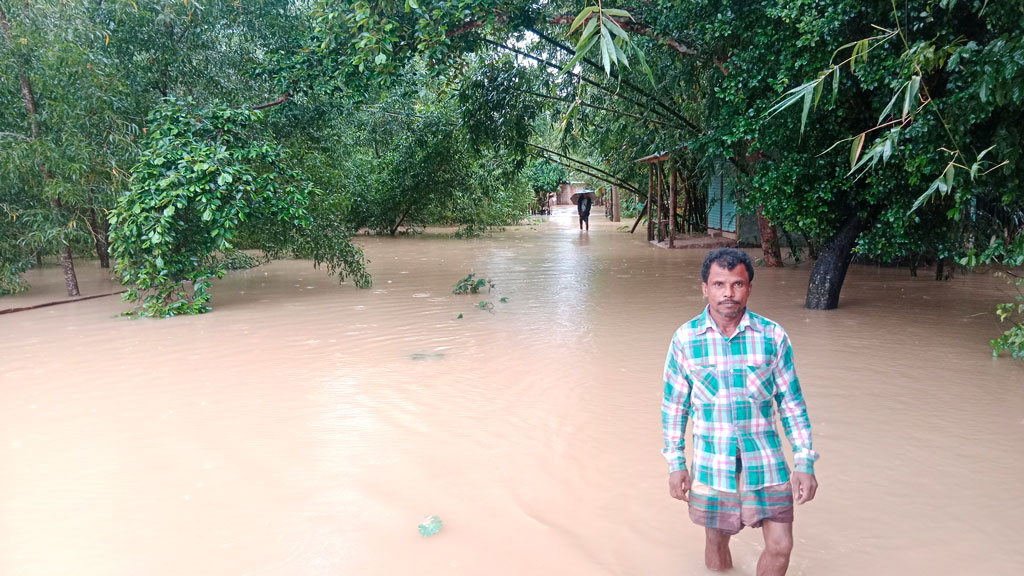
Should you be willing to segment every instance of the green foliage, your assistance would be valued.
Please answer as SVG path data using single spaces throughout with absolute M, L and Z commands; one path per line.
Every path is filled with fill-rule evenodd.
M 1016 289 L 1016 294 L 1013 301 L 997 305 L 996 313 L 1001 322 L 1011 321 L 1013 325 L 998 338 L 991 341 L 994 356 L 998 356 L 1002 352 L 1008 352 L 1014 359 L 1024 360 L 1024 292 L 1022 288 L 1024 284 L 1024 279 L 1018 277 L 1016 280 L 1008 279 L 1008 283 Z
M 534 159 L 528 165 L 526 172 L 527 179 L 531 187 L 535 193 L 540 193 L 557 192 L 560 184 L 568 183 L 568 175 L 564 167 L 553 162 L 540 159 Z
M 476 235 L 490 227 L 507 225 L 520 221 L 527 215 L 531 205 L 531 193 L 521 173 L 522 161 L 513 153 L 507 153 L 502 141 L 474 141 L 445 81 L 429 77 L 417 63 L 400 75 L 408 82 L 402 86 L 372 91 L 336 119 L 340 128 L 338 143 L 328 159 L 338 166 L 332 185 L 350 198 L 345 218 L 354 228 L 365 228 L 381 234 L 397 234 L 402 227 L 407 231 L 429 225 L 460 226 L 459 236 Z
M 789 90 L 767 114 L 775 114 L 792 105 L 803 104 L 800 120 L 801 134 L 826 85 L 833 96 L 826 116 L 814 119 L 835 144 L 821 154 L 836 159 L 835 176 L 847 155 L 845 143 L 849 143 L 847 175 L 839 183 L 846 191 L 832 197 L 867 215 L 871 222 L 858 241 L 858 252 L 890 261 L 926 254 L 935 259 L 958 257 L 963 264 L 992 263 L 1013 267 L 1024 264 L 1024 193 L 1020 186 L 1023 166 L 1019 144 L 1024 117 L 1024 41 L 1017 32 L 1024 21 L 1024 10 L 1019 3 L 931 2 L 920 1 L 903 4 L 880 2 L 829 10 L 822 24 L 837 16 L 848 21 L 836 24 L 839 31 L 858 21 L 863 26 L 845 32 L 846 37 L 868 33 L 867 25 L 875 25 L 868 35 L 839 47 L 811 80 Z M 1011 350 L 1012 334 L 1024 328 L 1019 324 L 993 343 L 997 350 Z M 832 207 L 813 218 L 824 233 L 831 228 L 826 215 L 839 212 Z M 969 247 L 982 245 L 988 248 L 963 256 Z M 1015 303 L 1007 303 L 999 312 L 1015 309 Z
M 19 231 L 16 226 L 17 216 L 4 204 L 0 202 L 0 295 L 17 293 L 25 290 L 29 287 L 21 275 L 31 264 L 30 256 L 19 239 Z
M 475 273 L 471 273 L 466 277 L 460 280 L 456 283 L 453 290 L 453 294 L 475 294 L 480 292 L 480 290 L 486 287 L 489 293 L 493 289 L 495 285 L 493 281 L 483 278 L 476 278 Z
M 287 167 L 287 156 L 277 145 L 260 137 L 256 128 L 263 115 L 258 111 L 220 106 L 199 107 L 189 100 L 169 99 L 149 116 L 148 131 L 129 191 L 120 198 L 110 217 L 113 252 L 119 274 L 129 288 L 124 299 L 142 303 L 138 313 L 149 316 L 167 316 L 208 312 L 210 279 L 224 276 L 225 264 L 214 256 L 215 251 L 226 252 L 233 249 L 232 240 L 248 222 L 276 227 L 307 229 L 314 225 L 308 209 L 311 185 Z M 350 262 L 357 275 L 362 273 L 361 261 Z M 283 249 L 282 235 L 277 235 L 275 249 Z
M 254 268 L 260 265 L 259 260 L 247 253 L 239 250 L 230 250 L 220 255 L 219 261 L 220 267 L 226 270 L 242 270 Z
M 574 49 L 576 53 L 570 61 L 562 68 L 563 72 L 569 71 L 596 46 L 605 74 L 611 76 L 613 65 L 621 69 L 630 67 L 627 53 L 631 53 L 640 63 L 642 69 L 652 85 L 656 83 L 643 53 L 631 40 L 629 35 L 623 30 L 621 24 L 634 19 L 626 10 L 605 8 L 599 3 L 585 8 L 576 17 L 570 27 L 569 34 L 579 29 L 579 38 Z

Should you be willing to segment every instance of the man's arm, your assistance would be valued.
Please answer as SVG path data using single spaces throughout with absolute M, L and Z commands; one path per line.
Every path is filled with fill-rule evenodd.
M 778 405 L 786 436 L 792 447 L 794 455 L 794 493 L 797 503 L 801 504 L 814 498 L 818 483 L 814 477 L 814 463 L 820 457 L 813 449 L 811 429 L 806 407 L 793 359 L 792 347 L 787 335 L 783 333 L 779 346 L 780 354 L 774 369 L 776 388 L 775 399 Z
M 690 488 L 690 480 L 686 465 L 684 449 L 685 445 L 685 430 L 690 408 L 690 383 L 680 362 L 682 358 L 681 345 L 676 334 L 672 339 L 666 359 L 664 374 L 664 391 L 662 407 L 662 417 L 664 444 L 662 452 L 669 464 L 669 492 L 672 497 L 681 500 L 688 501 L 687 493 Z
M 683 356 L 681 345 L 676 334 L 672 339 L 666 359 L 664 374 L 664 391 L 662 407 L 662 420 L 664 443 L 662 453 L 669 463 L 669 473 L 686 469 L 684 449 L 685 443 L 684 433 L 690 409 L 690 383 L 681 364 Z

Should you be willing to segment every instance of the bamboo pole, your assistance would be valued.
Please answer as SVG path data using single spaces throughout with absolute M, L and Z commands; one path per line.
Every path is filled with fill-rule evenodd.
M 656 163 L 657 184 L 657 233 L 656 235 L 658 243 L 664 240 L 663 212 L 663 201 L 664 173 L 661 161 Z
M 670 196 L 669 205 L 669 223 L 668 244 L 669 248 L 674 248 L 675 225 L 677 206 L 677 186 L 678 172 L 673 165 L 670 174 L 670 188 L 669 192 Z

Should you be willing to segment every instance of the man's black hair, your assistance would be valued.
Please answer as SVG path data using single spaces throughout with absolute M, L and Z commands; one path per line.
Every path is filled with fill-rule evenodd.
M 725 247 L 711 251 L 704 260 L 702 268 L 702 280 L 705 284 L 708 280 L 710 269 L 712 264 L 716 264 L 729 270 L 732 270 L 742 263 L 745 266 L 748 273 L 748 281 L 752 281 L 754 276 L 754 269 L 753 264 L 749 256 L 744 252 L 734 248 Z

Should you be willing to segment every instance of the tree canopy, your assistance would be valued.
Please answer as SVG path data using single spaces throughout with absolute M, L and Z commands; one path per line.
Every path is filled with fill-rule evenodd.
M 0 57 L 0 163 L 7 175 L 0 189 L 3 290 L 22 289 L 17 275 L 40 254 L 60 253 L 68 275 L 72 254 L 105 247 L 108 213 L 118 268 L 149 314 L 205 311 L 207 279 L 222 273 L 224 252 L 251 246 L 268 255 L 303 254 L 365 284 L 364 258 L 349 239 L 358 228 L 387 233 L 434 223 L 456 224 L 469 233 L 522 218 L 539 192 L 574 173 L 619 187 L 647 203 L 639 157 L 665 152 L 687 174 L 685 186 L 704 187 L 723 160 L 736 168 L 741 207 L 804 242 L 816 259 L 806 298 L 808 308 L 834 308 L 852 258 L 910 265 L 936 264 L 940 277 L 956 265 L 998 264 L 1010 270 L 1024 265 L 1024 210 L 1019 143 L 1024 80 L 1024 3 L 977 0 L 853 0 L 630 2 L 487 0 L 345 0 L 234 2 L 115 1 L 3 3 Z M 1000 310 L 1017 324 L 996 346 L 1019 352 L 1024 337 L 1018 304 Z

